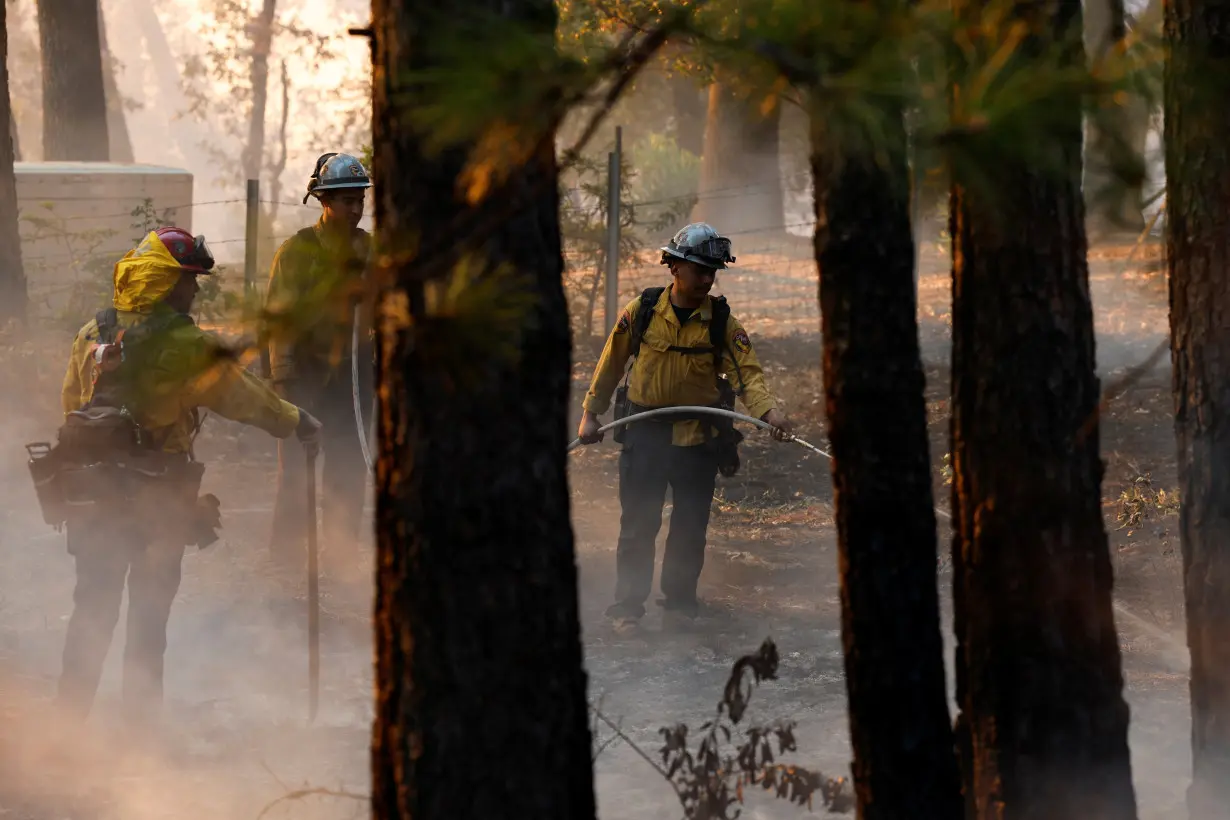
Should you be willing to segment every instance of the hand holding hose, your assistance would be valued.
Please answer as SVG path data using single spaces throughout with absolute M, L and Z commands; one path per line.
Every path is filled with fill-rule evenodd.
M 578 437 L 581 443 L 587 445 L 597 443 L 603 441 L 604 435 L 600 429 L 601 425 L 599 419 L 594 415 L 588 411 L 584 411 L 578 430 Z
M 765 413 L 760 419 L 768 424 L 773 428 L 771 432 L 772 437 L 778 441 L 789 441 L 792 437 L 793 425 L 789 418 L 782 412 L 774 408 Z
M 321 442 L 322 423 L 311 414 L 303 408 L 299 408 L 299 423 L 296 429 L 296 435 L 309 455 L 314 456 L 319 453 Z

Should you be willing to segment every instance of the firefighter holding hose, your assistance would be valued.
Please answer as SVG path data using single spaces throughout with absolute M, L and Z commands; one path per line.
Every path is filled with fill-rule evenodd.
M 361 418 L 370 418 L 373 389 L 373 347 L 370 341 L 370 321 L 355 308 L 365 303 L 363 282 L 370 249 L 370 235 L 358 226 L 364 212 L 365 190 L 373 186 L 368 173 L 356 156 L 331 152 L 318 158 L 304 201 L 313 196 L 321 203 L 322 215 L 315 224 L 299 231 L 279 248 L 272 263 L 266 307 L 270 325 L 270 359 L 272 380 L 282 397 L 312 411 L 324 422 L 322 498 L 321 502 L 326 544 L 354 545 L 360 534 L 368 471 L 364 458 Z M 271 554 L 291 565 L 302 555 L 309 512 L 305 506 L 306 464 L 302 451 L 280 445 L 278 486 L 271 541 Z
M 204 239 L 172 226 L 152 232 L 116 264 L 113 276 L 113 308 L 101 311 L 75 337 L 62 390 L 64 422 L 47 462 L 54 466 L 53 492 L 40 488 L 46 522 L 67 525 L 68 548 L 76 563 L 74 606 L 67 628 L 57 700 L 59 716 L 71 727 L 89 715 L 127 587 L 129 597 L 123 667 L 123 711 L 138 728 L 156 719 L 163 696 L 163 669 L 169 614 L 180 585 L 182 560 L 186 545 L 206 546 L 215 541 L 220 518 L 217 498 L 198 495 L 205 467 L 194 459 L 193 443 L 201 425 L 201 409 L 259 428 L 280 439 L 296 434 L 306 447 L 316 447 L 322 425 L 310 414 L 281 399 L 214 338 L 197 327 L 188 315 L 199 289 L 197 277 L 209 275 L 215 264 Z
M 792 425 L 766 387 L 763 372 L 745 330 L 731 314 L 724 297 L 710 297 L 717 271 L 734 262 L 730 240 L 703 222 L 683 227 L 662 250 L 661 263 L 669 268 L 673 281 L 669 287 L 650 288 L 626 307 L 607 341 L 585 398 L 578 436 L 585 445 L 602 440 L 598 417 L 609 408 L 614 393 L 616 419 L 663 407 L 703 406 L 732 409 L 736 395 L 751 415 L 770 425 L 777 440 L 789 438 Z M 727 418 L 683 412 L 632 422 L 614 435 L 620 443 L 620 521 L 615 602 L 605 613 L 616 622 L 634 622 L 643 617 L 653 578 L 655 549 L 667 488 L 672 490 L 673 506 L 663 560 L 660 604 L 666 611 L 692 618 L 701 613 L 696 589 L 704 561 L 707 529 L 717 474 L 732 475 L 738 468 L 737 446 L 742 437 Z

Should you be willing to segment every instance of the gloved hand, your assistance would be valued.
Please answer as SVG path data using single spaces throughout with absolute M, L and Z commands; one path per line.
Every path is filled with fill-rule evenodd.
M 216 530 L 221 529 L 220 502 L 214 494 L 207 494 L 197 499 L 192 531 L 190 536 L 193 540 L 189 541 L 189 545 L 196 545 L 199 549 L 203 549 L 218 541 Z
M 762 416 L 761 420 L 769 424 L 774 428 L 771 432 L 772 437 L 778 441 L 785 441 L 791 439 L 793 428 L 793 424 L 785 414 L 775 408 L 768 411 Z
M 603 440 L 604 434 L 599 432 L 601 424 L 598 418 L 586 410 L 583 414 L 579 427 L 578 436 L 582 444 L 587 445 L 597 443 Z
M 314 455 L 319 452 L 321 439 L 322 423 L 306 410 L 300 407 L 299 411 L 300 419 L 295 433 L 308 453 Z

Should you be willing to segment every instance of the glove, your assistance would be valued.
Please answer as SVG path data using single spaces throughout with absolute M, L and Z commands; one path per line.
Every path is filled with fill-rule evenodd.
M 309 454 L 314 455 L 318 453 L 320 448 L 322 425 L 320 421 L 300 406 L 299 410 L 300 418 L 296 433 L 297 437 L 303 444 L 305 449 Z
M 194 545 L 201 549 L 210 546 L 218 540 L 216 530 L 221 529 L 220 502 L 214 494 L 207 494 L 197 499 L 195 514 L 190 537 L 189 545 Z

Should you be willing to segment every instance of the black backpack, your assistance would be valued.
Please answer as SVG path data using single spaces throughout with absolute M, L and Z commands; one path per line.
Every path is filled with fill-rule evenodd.
M 149 355 L 146 343 L 158 335 L 182 324 L 192 324 L 191 318 L 178 314 L 169 314 L 129 329 L 119 328 L 117 310 L 110 308 L 99 312 L 96 317 L 100 344 L 119 346 L 118 351 L 112 351 L 111 365 L 99 368 L 91 399 L 81 410 L 68 413 L 58 435 L 62 457 L 81 463 L 103 461 L 145 450 L 156 450 L 161 444 L 138 424 L 134 416 L 138 399 L 135 393 L 135 372 L 142 366 L 144 357 Z
M 709 345 L 687 347 L 671 345 L 667 350 L 688 355 L 712 354 L 716 384 L 719 394 L 716 406 L 722 409 L 733 410 L 736 396 L 742 393 L 744 387 L 737 361 L 730 355 L 741 385 L 737 394 L 722 371 L 722 357 L 728 350 L 726 335 L 731 312 L 726 297 L 720 296 L 711 298 L 712 312 L 709 328 Z M 717 449 L 720 472 L 727 477 L 735 475 L 739 466 L 738 445 L 744 437 L 734 427 L 731 419 L 709 415 L 702 417 L 698 415 L 698 419 L 703 421 L 707 444 Z M 651 322 L 656 307 L 666 288 L 659 286 L 646 289 L 641 294 L 639 307 L 630 329 L 630 364 L 616 402 L 616 418 L 629 414 L 626 379 L 638 355 L 642 340 Z M 624 428 L 619 428 L 615 440 L 622 443 Z M 718 430 L 715 438 L 710 435 L 712 428 Z

